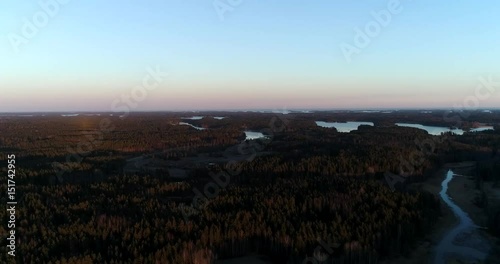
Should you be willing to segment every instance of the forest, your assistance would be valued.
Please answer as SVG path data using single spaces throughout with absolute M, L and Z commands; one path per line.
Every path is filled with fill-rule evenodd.
M 58 113 L 37 113 L 32 116 L 0 115 L 0 170 L 7 175 L 7 154 L 16 155 L 17 237 L 16 258 L 7 258 L 6 240 L 2 241 L 0 263 L 215 263 L 220 260 L 256 254 L 265 256 L 273 263 L 302 263 L 309 257 L 327 260 L 323 263 L 376 263 L 410 253 L 417 242 L 427 234 L 441 214 L 441 201 L 431 193 L 411 187 L 412 183 L 424 181 L 446 162 L 478 161 L 477 182 L 490 181 L 497 183 L 500 179 L 500 111 L 463 113 L 408 111 L 386 113 L 354 111 L 318 111 L 311 113 L 205 112 L 201 113 L 175 112 L 133 113 L 124 119 L 109 113 L 64 116 Z M 463 136 L 449 133 L 433 136 L 421 129 L 396 126 L 397 121 L 465 129 Z M 316 125 L 315 121 L 337 122 L 356 121 L 374 122 L 374 126 L 363 125 L 347 134 Z M 492 212 L 489 233 L 500 236 L 500 209 Z M 0 235 L 7 238 L 8 211 L 0 210 Z M 264 136 L 258 139 L 246 139 L 246 131 L 262 132 Z M 468 132 L 479 124 L 493 126 L 493 130 Z M 386 177 L 388 172 L 404 179 L 393 185 Z M 7 180 L 1 179 L 0 187 L 5 194 Z M 185 177 L 173 177 L 180 170 L 187 172 Z M 333 247 L 317 249 L 324 242 Z M 7 196 L 2 194 L 0 201 L 6 205 Z

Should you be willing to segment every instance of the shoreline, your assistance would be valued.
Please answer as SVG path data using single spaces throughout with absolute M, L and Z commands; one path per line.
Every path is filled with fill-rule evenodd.
M 428 233 L 416 246 L 413 252 L 407 257 L 402 256 L 394 259 L 382 262 L 385 264 L 397 264 L 395 263 L 408 264 L 433 263 L 435 255 L 435 249 L 444 236 L 459 224 L 459 219 L 441 198 L 439 193 L 442 187 L 441 185 L 446 177 L 446 173 L 450 168 L 456 174 L 449 183 L 447 194 L 472 220 L 477 226 L 485 226 L 487 218 L 485 210 L 478 207 L 472 202 L 478 192 L 475 188 L 475 180 L 465 176 L 473 176 L 475 163 L 473 162 L 462 162 L 460 163 L 449 163 L 445 164 L 435 172 L 425 182 L 413 184 L 409 186 L 417 190 L 428 191 L 440 199 L 441 205 L 441 215 L 432 229 Z M 483 230 L 478 230 L 462 236 L 457 241 L 461 244 L 467 242 L 472 238 L 477 240 L 477 238 L 487 241 L 490 247 L 488 254 L 488 258 L 483 262 L 473 262 L 462 260 L 460 256 L 448 256 L 447 261 L 450 263 L 500 263 L 500 239 L 493 236 Z M 473 244 L 467 246 L 477 249 L 484 250 L 485 245 L 484 244 Z
M 439 193 L 441 190 L 441 184 L 446 177 L 446 173 L 449 168 L 445 165 L 435 171 L 432 176 L 423 182 L 410 184 L 410 188 L 417 190 L 430 192 L 436 197 L 440 199 L 441 214 L 436 223 L 432 228 L 416 245 L 411 254 L 407 257 L 402 256 L 382 262 L 385 264 L 415 264 L 432 263 L 435 255 L 434 252 L 435 248 L 445 234 L 451 229 L 459 223 L 459 219 L 455 216 L 451 210 L 441 199 Z
M 380 263 L 385 264 L 423 264 L 434 263 L 436 255 L 436 248 L 441 241 L 448 233 L 459 225 L 460 221 L 449 206 L 441 199 L 440 192 L 442 189 L 442 184 L 447 175 L 447 171 L 451 169 L 455 173 L 448 185 L 447 194 L 457 206 L 469 216 L 475 224 L 482 227 L 486 225 L 487 217 L 485 210 L 475 205 L 473 202 L 479 191 L 475 188 L 474 178 L 467 176 L 474 176 L 475 162 L 462 162 L 460 163 L 449 163 L 445 164 L 439 168 L 424 182 L 411 184 L 410 188 L 422 191 L 428 191 L 438 198 L 440 202 L 441 214 L 433 227 L 421 240 L 417 242 L 413 250 L 408 257 L 400 256 L 393 259 L 385 260 Z M 486 260 L 482 261 L 476 261 L 472 259 L 464 259 L 464 256 L 452 254 L 446 254 L 446 263 L 455 263 L 459 264 L 472 263 L 500 263 L 500 239 L 491 235 L 484 230 L 480 229 L 476 229 L 472 231 L 463 232 L 457 235 L 453 243 L 457 245 L 471 248 L 479 251 L 488 252 L 488 256 Z M 267 263 L 257 256 L 247 256 L 242 258 L 227 260 L 221 260 L 216 263 L 260 263 Z M 488 187 L 489 183 L 483 184 Z
M 475 204 L 474 200 L 481 196 L 481 191 L 476 189 L 475 176 L 475 162 L 469 162 L 472 166 L 458 166 L 465 163 L 451 164 L 447 164 L 449 169 L 452 169 L 456 175 L 452 179 L 449 184 L 448 195 L 452 198 L 454 203 L 462 209 L 472 220 L 479 228 L 471 232 L 465 232 L 461 237 L 456 239 L 458 244 L 465 244 L 470 247 L 488 252 L 488 257 L 483 263 L 500 263 L 500 239 L 490 234 L 483 228 L 488 226 L 488 218 L 486 209 L 480 207 Z M 498 189 L 494 189 L 491 182 L 484 182 L 482 188 L 489 203 L 498 204 L 500 200 L 498 196 L 495 197 L 495 192 L 498 192 Z M 478 240 L 483 240 L 484 243 L 479 243 Z

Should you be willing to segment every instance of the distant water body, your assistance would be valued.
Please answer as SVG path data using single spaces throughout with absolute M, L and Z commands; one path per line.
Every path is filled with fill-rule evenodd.
M 181 117 L 181 119 L 195 120 L 199 120 L 203 119 L 204 116 L 193 116 L 191 117 Z
M 419 129 L 427 131 L 429 134 L 434 135 L 440 135 L 443 133 L 450 132 L 454 134 L 461 135 L 465 133 L 465 131 L 461 129 L 456 128 L 452 129 L 446 127 L 428 126 L 419 124 L 405 123 L 396 123 L 397 126 L 406 127 L 410 127 Z M 486 127 L 474 128 L 469 131 L 473 132 L 476 132 L 490 130 L 491 130 L 495 129 L 491 126 L 484 126 Z
M 246 139 L 247 140 L 253 140 L 262 138 L 266 138 L 266 135 L 262 134 L 264 133 L 259 132 L 249 131 L 245 131 Z
M 346 123 L 338 122 L 332 122 L 316 121 L 317 126 L 323 127 L 326 128 L 332 128 L 332 127 L 336 128 L 338 132 L 348 133 L 359 128 L 359 126 L 364 125 L 372 126 L 375 125 L 371 122 L 344 122 Z
M 187 125 L 192 127 L 198 130 L 205 130 L 206 128 L 194 126 L 194 125 L 184 122 L 179 122 L 179 125 Z

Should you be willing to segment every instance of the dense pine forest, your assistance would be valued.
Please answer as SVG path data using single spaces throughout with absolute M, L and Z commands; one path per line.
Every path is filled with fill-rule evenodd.
M 7 155 L 15 154 L 17 210 L 16 234 L 17 244 L 15 260 L 19 263 L 213 263 L 219 260 L 251 255 L 265 255 L 272 263 L 303 263 L 310 257 L 330 263 L 376 263 L 410 253 L 417 242 L 429 232 L 441 213 L 440 199 L 430 193 L 412 187 L 412 183 L 425 181 L 446 162 L 478 161 L 478 181 L 500 181 L 500 112 L 472 111 L 466 115 L 446 112 L 396 111 L 390 113 L 342 111 L 319 111 L 312 113 L 289 113 L 219 112 L 195 113 L 199 118 L 188 119 L 193 113 L 135 113 L 121 117 L 109 113 L 68 116 L 52 113 L 25 116 L 0 114 L 0 167 L 4 176 L 7 172 Z M 374 122 L 374 126 L 363 125 L 348 134 L 317 126 L 315 121 L 337 122 L 356 121 Z M 396 126 L 397 122 L 461 128 L 466 132 L 462 135 L 447 133 L 432 135 L 421 129 Z M 500 211 L 491 211 L 490 233 L 500 235 Z M 7 243 L 4 239 L 0 263 L 13 263 L 14 259 L 7 257 Z M 263 132 L 263 138 L 247 140 L 245 131 Z M 493 126 L 494 130 L 467 132 L 479 124 Z M 8 223 L 9 213 L 2 209 L 0 216 L 2 223 Z M 7 225 L 1 224 L 0 231 L 1 237 L 7 237 Z M 7 189 L 7 180 L 1 180 L 0 187 L 4 194 Z M 2 194 L 0 201 L 7 203 L 7 196 Z

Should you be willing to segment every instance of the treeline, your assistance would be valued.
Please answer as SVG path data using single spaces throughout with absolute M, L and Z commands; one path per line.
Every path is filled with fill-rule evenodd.
M 450 161 L 485 160 L 496 156 L 500 137 L 494 132 L 468 133 L 462 136 L 447 135 L 439 137 L 431 136 L 422 130 L 393 126 L 395 116 L 369 113 L 333 115 L 329 113 L 284 115 L 245 113 L 225 113 L 226 118 L 219 120 L 210 117 L 187 121 L 210 129 L 200 131 L 190 127 L 176 125 L 185 114 L 134 114 L 125 119 L 111 118 L 113 129 L 104 131 L 98 127 L 104 117 L 57 117 L 0 119 L 0 150 L 15 153 L 19 167 L 16 177 L 17 193 L 20 198 L 18 210 L 18 263 L 213 263 L 218 259 L 231 258 L 257 253 L 269 256 L 277 263 L 301 263 L 306 258 L 321 255 L 333 263 L 376 263 L 383 259 L 408 253 L 416 241 L 428 231 L 439 215 L 439 199 L 427 193 L 400 191 L 392 192 L 382 174 L 387 171 L 406 175 L 408 182 L 424 180 L 430 170 Z M 257 131 L 286 123 L 284 129 L 271 134 L 270 140 L 247 142 L 246 155 L 264 150 L 270 154 L 241 162 L 238 173 L 229 176 L 229 186 L 218 189 L 217 194 L 200 200 L 204 204 L 198 208 L 191 208 L 196 193 L 216 192 L 206 187 L 214 182 L 207 169 L 199 169 L 192 173 L 193 177 L 182 182 L 174 182 L 164 175 L 124 175 L 120 172 L 128 158 L 149 153 L 160 159 L 176 159 L 200 153 L 221 153 L 229 147 L 241 144 L 245 130 Z M 338 121 L 339 118 L 363 121 L 368 115 L 385 126 L 364 126 L 350 133 L 339 133 L 334 129 L 318 128 L 313 121 L 322 118 Z M 81 162 L 64 162 L 69 152 L 98 132 L 103 132 Z M 90 181 L 62 181 L 56 177 L 52 162 L 60 162 L 71 168 L 70 178 L 91 177 Z M 321 243 L 317 239 L 336 246 L 332 252 L 315 250 Z M 480 173 L 488 180 L 496 177 L 489 168 Z M 228 170 L 227 164 L 216 164 L 214 170 Z M 0 212 L 0 220 L 7 221 L 6 210 Z M 2 225 L 0 232 L 3 236 L 7 230 Z M 7 188 L 2 180 L 0 188 Z M 7 261 L 2 254 L 0 262 Z
M 251 184 L 230 185 L 212 199 L 204 200 L 200 210 L 186 218 L 185 203 L 170 199 L 174 197 L 187 197 L 191 195 L 193 186 L 188 183 L 172 183 L 148 176 L 115 176 L 99 183 L 75 185 L 69 184 L 41 186 L 28 184 L 21 188 L 22 205 L 19 209 L 19 262 L 26 263 L 82 263 L 86 261 L 102 263 L 113 263 L 141 261 L 145 263 L 212 263 L 216 259 L 236 257 L 256 252 L 270 256 L 277 261 L 299 263 L 318 246 L 318 238 L 340 244 L 335 257 L 342 258 L 349 263 L 356 263 L 356 259 L 369 259 L 374 262 L 381 258 L 409 252 L 415 241 L 427 230 L 438 215 L 439 204 L 434 197 L 420 193 L 395 193 L 377 181 L 365 181 L 348 177 L 328 176 L 272 177 L 255 174 Z

